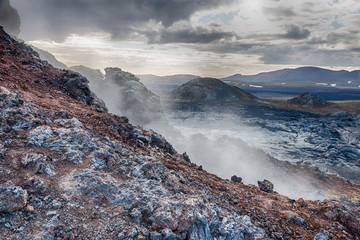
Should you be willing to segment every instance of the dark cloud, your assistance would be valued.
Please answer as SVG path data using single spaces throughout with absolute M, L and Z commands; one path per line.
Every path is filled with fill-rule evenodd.
M 245 54 L 257 54 L 258 56 L 259 52 L 257 50 L 257 49 L 261 49 L 260 51 L 268 46 L 267 44 L 257 43 L 246 43 L 238 41 L 228 41 L 224 40 L 226 41 L 214 42 L 207 44 L 199 44 L 193 45 L 190 47 L 198 51 L 212 52 L 220 54 L 238 54 L 236 53 Z
M 281 19 L 285 17 L 291 17 L 296 16 L 296 13 L 290 8 L 285 7 L 281 7 L 271 8 L 266 7 L 262 9 L 265 14 L 271 15 L 277 19 Z
M 151 20 L 159 23 L 166 28 L 170 26 L 174 23 L 181 20 L 186 20 L 197 11 L 217 7 L 221 5 L 232 3 L 237 0 L 100 0 L 50 0 L 34 0 L 28 1 L 18 0 L 14 0 L 18 8 L 22 10 L 22 16 L 24 24 L 22 35 L 27 39 L 49 38 L 58 40 L 72 33 L 86 33 L 90 31 L 103 31 L 111 33 L 114 38 L 125 38 Z
M 332 32 L 322 37 L 316 37 L 310 38 L 312 39 L 306 43 L 314 45 L 322 44 L 331 46 L 332 45 L 336 45 L 340 43 L 345 45 L 343 46 L 349 46 L 349 49 L 351 49 L 351 45 L 358 45 L 359 40 L 358 33 L 349 31 L 349 32 L 344 31 L 342 32 Z
M 290 25 L 285 25 L 284 27 L 286 31 L 286 33 L 279 36 L 282 38 L 298 40 L 305 39 L 309 37 L 311 33 L 310 32 L 309 30 L 305 29 L 293 24 L 288 24 Z
M 0 0 L 0 25 L 3 26 L 6 32 L 13 36 L 18 36 L 18 35 L 20 31 L 20 18 L 18 13 L 16 9 L 13 8 L 10 4 L 9 0 Z
M 151 32 L 146 34 L 149 39 L 149 43 L 208 43 L 223 39 L 228 39 L 236 36 L 236 34 L 232 32 L 225 32 L 215 27 L 209 29 L 204 27 L 195 27 L 197 28 L 190 27 L 179 29 L 164 29 L 157 33 Z
M 340 33 L 329 33 L 326 38 L 326 43 L 330 45 L 335 45 L 339 43 L 349 44 L 354 43 L 358 43 L 359 39 L 357 35 L 358 34 L 353 34 L 349 32 L 342 32 Z

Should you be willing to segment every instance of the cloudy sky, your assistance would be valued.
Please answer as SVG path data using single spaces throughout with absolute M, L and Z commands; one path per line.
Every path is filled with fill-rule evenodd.
M 103 68 L 107 66 L 116 66 L 136 74 L 150 74 L 163 75 L 185 73 L 207 76 L 222 77 L 237 73 L 249 74 L 283 68 L 312 65 L 335 69 L 360 69 L 360 0 L 354 0 L 216 0 L 30 0 L 10 0 L 11 5 L 18 11 L 21 19 L 21 29 L 19 37 L 27 42 L 52 53 L 60 60 L 69 66 L 82 64 L 94 68 Z

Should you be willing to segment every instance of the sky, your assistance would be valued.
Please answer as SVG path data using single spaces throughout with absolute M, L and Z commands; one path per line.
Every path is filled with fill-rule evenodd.
M 219 0 L 39 0 L 10 0 L 10 4 L 17 10 L 21 21 L 19 38 L 54 55 L 61 61 L 69 66 L 82 64 L 92 68 L 101 69 L 112 66 L 137 74 L 169 75 L 174 74 L 193 74 L 202 76 L 223 77 L 235 74 L 250 74 L 284 68 L 292 68 L 310 65 L 338 70 L 342 69 L 351 70 L 360 69 L 360 0 L 354 0 Z

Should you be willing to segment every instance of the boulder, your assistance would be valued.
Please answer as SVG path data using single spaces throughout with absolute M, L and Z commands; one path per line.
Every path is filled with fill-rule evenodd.
M 235 183 L 242 183 L 242 178 L 240 177 L 238 177 L 235 175 L 231 177 L 231 181 L 233 181 Z
M 9 184 L 0 184 L 0 212 L 5 213 L 10 213 L 18 210 L 21 209 L 26 206 L 28 196 L 27 191 L 18 186 L 13 185 Z
M 273 192 L 274 185 L 268 180 L 263 180 L 265 181 L 258 181 L 258 185 L 261 190 L 266 192 L 270 192 L 269 193 Z

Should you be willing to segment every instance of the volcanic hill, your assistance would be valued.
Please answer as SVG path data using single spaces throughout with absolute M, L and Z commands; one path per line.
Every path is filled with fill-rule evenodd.
M 248 102 L 256 100 L 258 98 L 253 95 L 234 86 L 229 85 L 216 78 L 196 78 L 182 85 L 170 93 L 170 97 L 176 100 L 188 101 L 203 102 L 233 102 L 235 101 Z
M 130 124 L 127 118 L 108 113 L 102 101 L 90 91 L 86 78 L 74 72 L 57 69 L 40 59 L 30 47 L 13 39 L 0 28 L 0 239 L 198 239 L 360 239 L 360 219 L 359 204 L 346 199 L 338 200 L 315 201 L 293 200 L 274 192 L 262 192 L 258 187 L 222 179 L 205 171 L 189 161 L 185 154 L 178 154 L 166 140 L 156 133 Z M 359 191 L 359 187 L 343 181 L 342 189 Z M 342 181 L 333 176 L 324 177 L 325 182 Z

